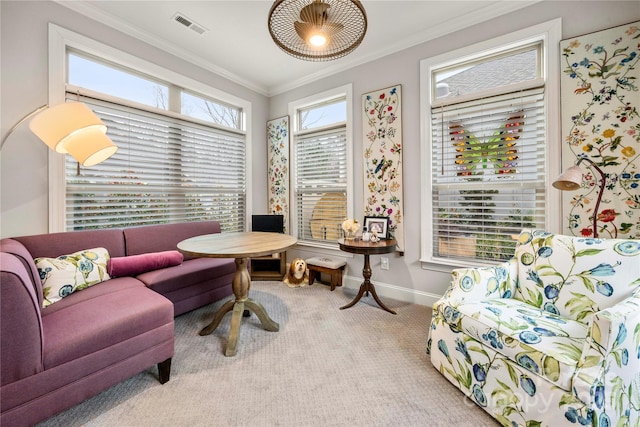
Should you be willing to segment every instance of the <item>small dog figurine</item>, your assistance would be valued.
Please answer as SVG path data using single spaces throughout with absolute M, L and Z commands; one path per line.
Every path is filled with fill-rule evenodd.
M 299 287 L 308 285 L 309 281 L 307 266 L 305 260 L 299 258 L 295 258 L 290 265 L 287 273 L 282 281 L 290 287 Z

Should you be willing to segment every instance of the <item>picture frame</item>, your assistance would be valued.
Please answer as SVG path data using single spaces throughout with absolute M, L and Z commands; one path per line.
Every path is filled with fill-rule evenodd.
M 563 219 L 562 229 L 575 236 L 591 237 L 599 233 L 611 238 L 640 239 L 640 209 L 629 208 L 638 200 L 639 176 L 636 169 L 640 158 L 637 142 L 637 134 L 632 131 L 640 126 L 640 114 L 627 114 L 627 107 L 637 107 L 638 94 L 635 82 L 640 78 L 640 69 L 631 58 L 638 56 L 638 28 L 640 21 L 630 23 L 562 40 L 560 44 L 561 63 L 560 84 L 561 139 L 562 143 L 561 166 L 565 171 L 582 159 L 590 160 L 598 165 L 606 177 L 615 177 L 602 188 L 602 202 L 600 213 L 593 222 L 593 206 L 587 202 L 596 198 L 600 180 L 596 171 L 590 166 L 584 165 L 584 185 L 576 191 L 561 191 Z M 615 96 L 608 98 L 610 89 L 615 91 Z
M 267 121 L 266 129 L 267 133 L 267 163 L 268 213 L 278 215 L 284 216 L 284 232 L 287 233 L 289 229 L 288 221 L 290 208 L 289 203 L 290 191 L 289 180 L 290 136 L 289 115 Z
M 404 252 L 404 193 L 403 128 L 402 85 L 398 83 L 384 88 L 363 93 L 360 113 L 362 122 L 362 154 L 364 187 L 362 216 L 389 216 L 387 239 L 392 235 L 396 242 L 396 250 L 400 253 Z
M 385 240 L 389 238 L 389 227 L 390 219 L 389 217 L 373 216 L 365 216 L 364 219 L 363 227 L 366 227 L 369 232 L 374 232 L 372 231 L 377 230 L 377 234 L 380 239 Z

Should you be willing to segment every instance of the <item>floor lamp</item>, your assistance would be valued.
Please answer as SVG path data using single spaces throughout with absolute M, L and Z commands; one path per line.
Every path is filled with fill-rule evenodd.
M 118 148 L 106 135 L 107 127 L 93 112 L 87 105 L 79 102 L 69 102 L 50 107 L 46 105 L 40 107 L 28 114 L 12 127 L 0 144 L 0 150 L 9 136 L 24 122 L 31 119 L 29 126 L 32 132 L 37 136 L 50 148 L 58 153 L 63 154 L 67 153 L 74 157 L 82 166 L 93 166 L 105 160 L 114 154 Z
M 591 164 L 596 171 L 600 174 L 600 186 L 596 203 L 593 215 L 593 232 L 594 238 L 598 238 L 597 222 L 599 207 L 605 186 L 606 178 L 605 174 L 597 165 L 597 164 L 588 158 L 582 157 L 575 165 L 570 167 L 559 177 L 551 184 L 557 189 L 565 191 L 574 191 L 581 187 L 583 180 L 583 174 L 579 166 L 581 162 L 585 161 Z

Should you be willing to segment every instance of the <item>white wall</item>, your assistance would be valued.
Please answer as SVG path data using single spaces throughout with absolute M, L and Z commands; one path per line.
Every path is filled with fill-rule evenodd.
M 251 171 L 251 183 L 254 190 L 250 196 L 254 210 L 267 211 L 267 197 L 265 185 L 266 169 L 266 137 L 265 124 L 267 119 L 268 101 L 266 97 L 124 34 L 51 1 L 4 1 L 0 2 L 1 77 L 0 124 L 0 135 L 4 136 L 15 123 L 37 107 L 46 104 L 48 100 L 48 24 L 50 22 L 126 52 L 173 71 L 246 100 L 252 103 L 252 155 L 254 162 Z M 27 124 L 22 124 L 7 140 L 0 154 L 0 237 L 48 233 L 48 197 L 49 193 L 48 170 L 48 155 L 57 156 L 52 152 L 29 131 Z
M 450 268 L 441 267 L 436 270 L 424 270 L 419 261 L 420 197 L 419 60 L 559 17 L 563 18 L 563 39 L 631 22 L 640 19 L 640 10 L 636 1 L 571 1 L 557 2 L 545 1 L 519 11 L 405 50 L 268 99 L 236 84 L 190 64 L 49 1 L 35 2 L 1 1 L 0 5 L 1 21 L 1 73 L 0 134 L 4 135 L 14 123 L 36 107 L 47 103 L 47 24 L 52 22 L 160 65 L 253 102 L 253 176 L 253 213 L 265 213 L 267 205 L 265 123 L 269 119 L 286 115 L 288 102 L 349 83 L 353 84 L 354 101 L 355 205 L 355 213 L 363 212 L 363 179 L 361 153 L 362 129 L 360 112 L 361 94 L 396 84 L 402 84 L 405 191 L 405 219 L 406 247 L 404 256 L 390 255 L 390 270 L 379 270 L 379 256 L 372 257 L 373 277 L 380 295 L 429 304 L 443 292 L 450 278 Z M 11 136 L 0 154 L 0 236 L 5 237 L 19 235 L 44 233 L 48 231 L 48 199 L 47 148 L 23 126 Z M 362 257 L 345 256 L 348 262 L 347 285 L 356 287 L 361 279 Z M 310 252 L 291 251 L 289 258 L 296 255 L 313 256 Z
M 404 188 L 405 251 L 404 256 L 390 254 L 390 270 L 380 270 L 380 256 L 371 257 L 373 276 L 379 294 L 391 296 L 404 300 L 430 304 L 435 298 L 443 293 L 450 279 L 450 269 L 444 266 L 423 268 L 419 260 L 420 252 L 420 174 L 419 61 L 424 59 L 472 44 L 493 38 L 560 17 L 562 21 L 562 39 L 568 38 L 632 22 L 640 18 L 640 9 L 637 2 L 591 1 L 544 1 L 530 7 L 402 51 L 288 92 L 271 97 L 269 103 L 269 117 L 277 117 L 287 114 L 287 105 L 290 101 L 348 83 L 353 83 L 354 120 L 355 194 L 354 204 L 356 216 L 363 211 L 362 127 L 360 111 L 362 94 L 396 84 L 402 84 Z M 347 273 L 349 286 L 359 286 L 363 261 L 361 256 L 345 258 L 348 262 Z M 291 256 L 310 257 L 311 253 L 304 251 L 292 251 Z M 549 150 L 560 155 L 560 142 Z M 331 255 L 337 257 L 345 254 L 336 253 Z M 550 113 L 560 115 L 559 111 Z

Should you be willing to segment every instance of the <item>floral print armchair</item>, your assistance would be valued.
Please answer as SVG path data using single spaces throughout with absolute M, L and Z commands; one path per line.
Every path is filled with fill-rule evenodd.
M 445 294 L 434 306 L 427 351 L 435 368 L 504 426 L 640 426 L 640 240 L 585 238 L 552 234 L 541 230 L 523 230 L 519 237 L 514 258 L 498 266 L 454 270 L 451 284 Z

